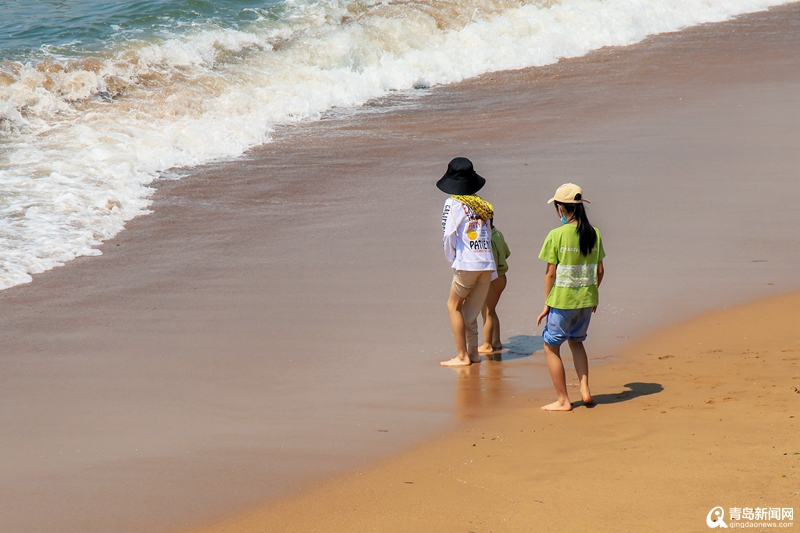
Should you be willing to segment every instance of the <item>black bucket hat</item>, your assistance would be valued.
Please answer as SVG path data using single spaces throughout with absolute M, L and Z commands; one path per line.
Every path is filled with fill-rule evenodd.
M 484 186 L 486 180 L 475 172 L 472 163 L 469 159 L 461 157 L 457 157 L 450 162 L 446 174 L 435 184 L 439 189 L 446 193 L 456 195 L 470 195 L 474 194 Z

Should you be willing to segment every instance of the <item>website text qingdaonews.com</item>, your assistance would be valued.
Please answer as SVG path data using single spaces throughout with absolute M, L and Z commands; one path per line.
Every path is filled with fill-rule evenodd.
M 729 528 L 748 528 L 746 529 L 755 528 L 793 528 L 793 522 L 743 522 L 729 521 L 727 524 Z

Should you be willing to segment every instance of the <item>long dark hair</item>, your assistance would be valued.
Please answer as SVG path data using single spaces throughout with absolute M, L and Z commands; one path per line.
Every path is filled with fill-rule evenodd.
M 596 245 L 597 237 L 596 231 L 589 221 L 584 208 L 583 203 L 563 203 L 555 201 L 556 210 L 560 205 L 568 215 L 574 218 L 577 222 L 576 232 L 579 236 L 580 249 L 582 256 L 588 256 Z

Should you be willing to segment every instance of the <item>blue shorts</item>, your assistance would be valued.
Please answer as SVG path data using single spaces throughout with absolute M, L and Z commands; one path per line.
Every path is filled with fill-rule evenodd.
M 586 338 L 589 325 L 592 313 L 592 307 L 578 309 L 561 309 L 551 308 L 548 314 L 545 327 L 542 335 L 544 342 L 551 346 L 560 346 L 567 340 L 574 342 L 583 342 Z

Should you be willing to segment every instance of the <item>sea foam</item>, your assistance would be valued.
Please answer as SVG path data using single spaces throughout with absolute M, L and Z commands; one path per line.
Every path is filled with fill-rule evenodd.
M 276 125 L 317 118 L 332 108 L 354 108 L 387 93 L 456 82 L 488 72 L 544 65 L 602 47 L 633 44 L 652 34 L 673 31 L 699 23 L 720 21 L 789 1 L 759 0 L 569 0 L 529 3 L 506 0 L 455 0 L 448 2 L 357 2 L 288 0 L 276 7 L 254 10 L 251 24 L 233 28 L 207 22 L 195 25 L 177 25 L 161 35 L 111 42 L 103 53 L 92 56 L 45 54 L 37 60 L 0 62 L 0 289 L 31 281 L 32 276 L 79 256 L 100 254 L 97 246 L 122 230 L 127 220 L 148 212 L 152 181 L 171 168 L 195 166 L 211 160 L 239 156 L 250 147 L 267 142 Z

